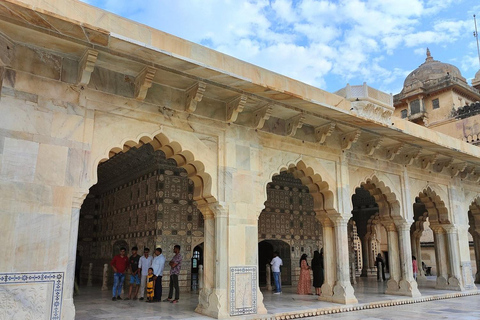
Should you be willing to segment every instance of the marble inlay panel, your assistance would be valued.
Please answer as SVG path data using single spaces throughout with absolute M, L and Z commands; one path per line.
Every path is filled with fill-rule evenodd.
M 230 315 L 236 315 L 253 314 L 257 313 L 257 291 L 256 287 L 257 279 L 257 266 L 239 266 L 230 268 Z
M 64 276 L 64 272 L 38 272 L 34 273 L 0 273 L 0 319 L 4 320 L 15 319 L 38 320 L 42 319 L 57 320 L 61 319 L 62 300 Z

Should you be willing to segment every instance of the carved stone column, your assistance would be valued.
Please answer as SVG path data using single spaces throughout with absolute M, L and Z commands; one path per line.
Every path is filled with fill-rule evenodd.
M 410 232 L 410 225 L 407 223 L 403 223 L 397 226 L 399 241 L 399 246 L 401 273 L 401 279 L 399 285 L 399 293 L 397 294 L 413 297 L 417 297 L 421 296 L 421 294 L 417 287 L 417 283 L 413 276 L 413 269 L 411 249 Z
M 220 318 L 222 313 L 225 316 L 227 311 L 226 306 L 228 300 L 225 293 L 227 282 L 224 283 L 225 289 L 218 287 L 220 281 L 219 266 L 219 261 L 220 255 L 225 254 L 221 249 L 222 241 L 226 240 L 226 225 L 221 224 L 226 223 L 224 218 L 218 218 L 217 214 L 221 216 L 220 206 L 217 203 L 213 204 L 202 204 L 197 206 L 204 216 L 204 243 L 205 247 L 204 256 L 204 285 L 199 294 L 199 303 L 195 311 L 215 318 Z M 225 266 L 223 272 L 226 275 L 228 272 Z M 226 246 L 223 242 L 223 246 L 226 251 Z M 217 230 L 222 227 L 224 230 Z M 225 256 L 221 257 L 226 260 Z M 223 280 L 226 281 L 225 275 Z M 216 251 L 220 248 L 220 252 Z
M 322 295 L 317 299 L 325 301 L 333 301 L 333 290 L 335 283 L 336 276 L 335 241 L 333 226 L 333 222 L 329 219 L 324 219 L 326 220 L 321 221 L 323 232 L 323 239 L 324 261 L 324 282 L 322 286 Z
M 422 263 L 423 261 L 421 255 L 422 257 L 421 243 L 420 241 L 421 237 L 421 233 L 415 233 L 413 239 L 412 247 L 416 249 L 414 254 L 417 259 L 417 262 L 419 270 L 417 277 L 418 280 L 425 280 L 426 278 L 425 270 L 423 270 Z
M 203 265 L 199 265 L 198 276 L 198 286 L 199 290 L 203 289 L 204 287 L 204 270 Z
M 266 288 L 268 292 L 272 291 L 271 278 L 271 265 L 267 263 L 266 266 Z M 277 290 L 278 292 L 278 289 Z
M 463 283 L 462 285 L 461 266 L 460 255 L 459 250 L 457 229 L 452 226 L 447 229 L 447 237 L 446 242 L 448 253 L 448 262 L 450 273 L 449 271 L 448 286 L 449 288 L 455 290 L 463 290 L 464 288 Z
M 350 282 L 349 269 L 348 244 L 348 237 L 347 226 L 348 220 L 341 217 L 335 218 L 334 224 L 335 242 L 337 255 L 336 256 L 336 282 L 333 291 L 332 301 L 337 303 L 350 304 L 358 303 L 358 301 L 354 294 L 354 290 Z
M 399 294 L 401 274 L 400 265 L 400 255 L 398 243 L 398 233 L 394 223 L 392 222 L 386 225 L 388 242 L 389 264 L 389 269 L 390 277 L 387 284 L 386 294 Z
M 432 227 L 431 227 L 434 232 L 434 237 L 436 260 L 437 275 L 436 288 L 439 289 L 448 289 L 448 270 L 447 261 L 448 257 L 446 245 L 446 232 L 442 227 L 436 226 Z
M 369 261 L 369 241 L 366 234 L 361 238 L 362 248 L 362 266 L 361 277 L 368 277 Z
M 476 232 L 474 232 L 473 239 L 475 256 L 476 258 L 476 269 L 475 279 L 475 283 L 480 283 L 480 237 L 478 233 Z
M 67 319 L 74 318 L 75 312 L 75 307 L 73 301 L 74 284 L 75 268 L 77 245 L 80 209 L 83 202 L 89 191 L 86 189 L 79 189 L 74 191 L 72 199 L 69 245 L 68 254 L 68 261 L 64 285 L 63 294 L 65 298 L 63 299 L 62 316 L 63 319 Z
M 103 273 L 102 283 L 102 287 L 101 290 L 103 291 L 107 291 L 108 289 L 108 268 L 108 264 L 104 264 Z

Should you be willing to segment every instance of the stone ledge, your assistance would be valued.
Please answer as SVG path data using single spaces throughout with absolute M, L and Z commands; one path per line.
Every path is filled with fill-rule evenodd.
M 382 301 L 345 306 L 321 308 L 317 309 L 309 309 L 301 311 L 290 312 L 261 316 L 256 315 L 246 318 L 250 320 L 280 320 L 304 318 L 308 317 L 331 314 L 355 311 L 370 309 L 380 308 L 425 302 L 437 300 L 456 298 L 474 295 L 480 295 L 480 290 L 473 290 L 464 292 L 441 294 L 428 296 L 424 296 L 417 298 L 411 298 L 394 300 Z

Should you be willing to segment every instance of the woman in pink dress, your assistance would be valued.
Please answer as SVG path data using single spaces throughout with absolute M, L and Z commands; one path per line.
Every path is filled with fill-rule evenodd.
M 310 266 L 308 266 L 307 259 L 307 254 L 303 254 L 301 257 L 300 262 L 300 276 L 297 289 L 297 294 L 306 295 L 312 294 L 311 293 L 311 285 Z
M 418 269 L 417 260 L 416 262 L 416 257 L 414 256 L 412 256 L 412 261 L 413 271 L 413 275 L 415 280 L 417 279 Z

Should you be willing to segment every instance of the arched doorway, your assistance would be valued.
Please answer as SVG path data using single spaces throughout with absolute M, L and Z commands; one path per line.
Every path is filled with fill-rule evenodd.
M 413 253 L 416 254 L 418 263 L 421 269 L 423 257 L 427 257 L 423 253 L 420 240 L 427 226 L 432 230 L 433 239 L 431 239 L 434 247 L 436 284 L 436 289 L 448 289 L 461 290 L 460 260 L 455 253 L 458 253 L 458 245 L 454 228 L 450 220 L 447 208 L 441 198 L 429 187 L 428 187 L 416 197 L 414 207 L 414 222 L 411 228 L 411 233 L 414 237 L 412 240 Z
M 259 258 L 258 256 L 259 266 L 259 282 L 260 286 L 264 286 L 267 282 L 266 275 L 266 265 L 270 263 L 270 262 L 273 257 L 273 252 L 277 251 L 279 255 L 283 262 L 283 266 L 281 268 L 281 280 L 283 285 L 291 285 L 292 283 L 291 270 L 292 272 L 291 253 L 291 248 L 289 244 L 283 241 L 277 240 L 265 240 L 258 243 L 258 250 Z M 273 284 L 273 277 L 271 280 Z
M 196 293 L 199 289 L 199 279 L 200 273 L 199 275 L 200 266 L 203 266 L 203 248 L 204 244 L 203 243 L 194 247 L 192 254 L 191 263 L 191 291 Z
M 322 236 L 322 226 L 318 219 L 314 210 L 314 200 L 307 186 L 292 172 L 285 170 L 272 177 L 272 181 L 267 184 L 267 199 L 264 210 L 260 213 L 258 230 L 259 238 L 259 275 L 260 285 L 264 285 L 266 281 L 266 264 L 272 259 L 274 251 L 278 251 L 283 263 L 281 278 L 283 285 L 297 284 L 299 275 L 299 266 L 298 262 L 302 254 L 306 253 L 310 260 L 313 256 L 313 252 L 320 249 L 323 245 Z
M 84 248 L 83 257 L 84 266 L 93 263 L 92 284 L 102 284 L 103 264 L 108 264 L 108 282 L 111 283 L 111 270 L 109 263 L 113 256 L 117 254 L 121 246 L 126 247 L 128 256 L 134 245 L 139 248 L 139 254 L 143 253 L 143 248 L 149 248 L 152 256 L 156 247 L 161 247 L 168 262 L 172 255 L 173 245 L 180 245 L 184 261 L 190 261 L 193 253 L 192 243 L 203 243 L 204 225 L 203 214 L 197 209 L 194 199 L 194 184 L 186 169 L 178 166 L 177 158 L 168 158 L 164 150 L 156 150 L 148 143 L 116 154 L 98 166 L 98 183 L 90 188 L 90 193 L 84 202 L 80 212 L 78 247 Z M 191 280 L 191 268 L 182 268 L 180 276 Z M 179 288 L 183 291 L 191 291 L 191 284 L 187 281 L 182 281 Z M 169 285 L 169 277 L 165 276 L 162 281 L 164 288 Z M 126 287 L 129 282 L 128 274 L 124 286 Z M 85 248 L 89 248 L 88 253 Z

